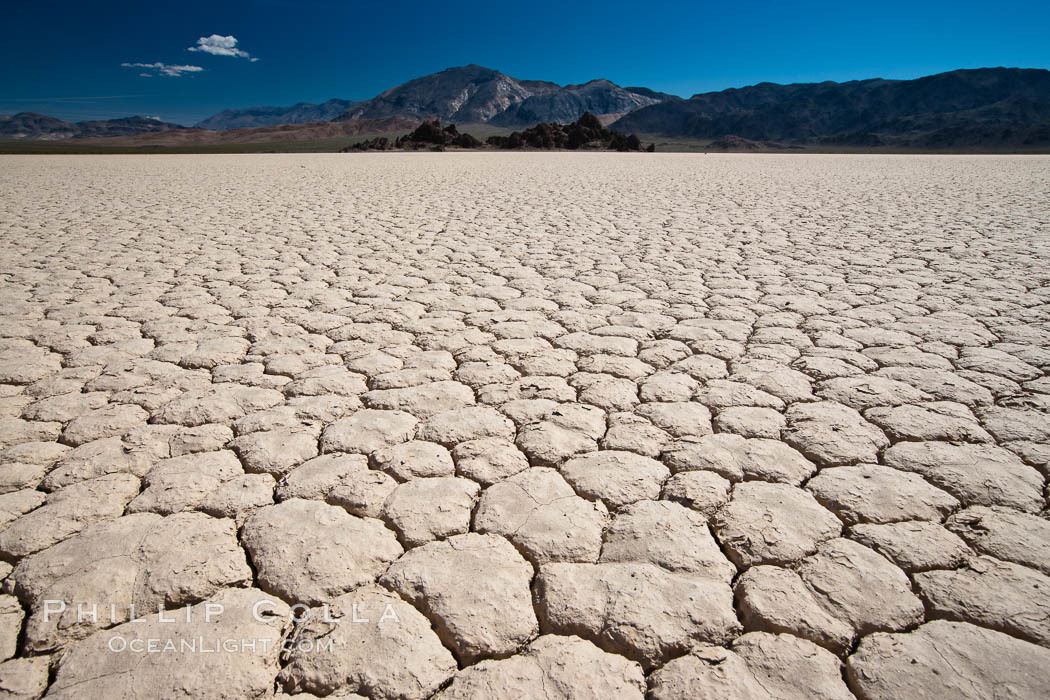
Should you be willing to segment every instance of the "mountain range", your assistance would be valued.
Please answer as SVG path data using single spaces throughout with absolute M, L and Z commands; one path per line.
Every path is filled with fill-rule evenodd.
M 203 120 L 196 124 L 197 129 L 220 130 L 326 121 L 331 121 L 351 108 L 356 102 L 339 99 L 331 99 L 321 104 L 298 103 L 290 107 L 277 107 L 267 106 L 225 110 Z
M 519 128 L 543 122 L 570 123 L 588 111 L 619 132 L 776 148 L 780 145 L 925 148 L 932 149 L 1039 147 L 1050 146 L 1050 71 L 1040 69 L 994 68 L 958 70 L 911 80 L 868 79 L 855 81 L 788 84 L 762 83 L 751 86 L 697 94 L 687 99 L 639 87 L 622 87 L 603 79 L 563 86 L 551 82 L 513 78 L 498 71 L 472 64 L 416 78 L 362 102 L 335 99 L 319 104 L 301 103 L 288 107 L 259 107 L 226 110 L 197 123 L 195 130 L 255 129 L 236 134 L 236 139 L 269 137 L 277 125 L 307 125 L 310 134 L 342 133 L 339 129 L 317 126 L 316 122 L 356 122 L 355 134 L 372 133 L 393 118 L 416 120 L 436 117 L 445 122 Z M 0 139 L 65 139 L 151 134 L 185 127 L 144 117 L 73 123 L 30 112 L 0 118 Z M 177 137 L 191 143 L 199 138 L 189 133 Z M 279 129 L 284 140 L 295 129 Z
M 379 133 L 408 132 L 419 126 L 421 120 L 398 116 L 374 120 L 358 120 L 350 122 L 321 121 L 298 124 L 284 124 L 221 130 L 210 130 L 195 128 L 173 129 L 161 132 L 147 133 L 101 139 L 79 139 L 79 143 L 83 145 L 116 147 L 153 148 L 191 148 L 203 146 L 232 146 L 230 145 L 343 139 Z
M 593 80 L 585 84 L 561 86 L 551 82 L 516 79 L 495 70 L 472 64 L 464 67 L 452 68 L 413 80 L 390 89 L 372 99 L 356 104 L 334 120 L 340 121 L 381 118 L 391 116 L 436 117 L 444 121 L 469 124 L 486 123 L 508 127 L 525 126 L 541 122 L 572 122 L 588 111 L 596 115 L 620 115 L 642 107 L 657 104 L 671 96 L 639 88 L 622 88 L 607 80 Z
M 622 131 L 701 139 L 715 139 L 731 135 L 750 140 L 808 144 L 873 146 L 894 145 L 931 148 L 970 146 L 1030 145 L 1050 143 L 1050 71 L 1038 69 L 988 68 L 952 71 L 912 80 L 874 79 L 841 83 L 829 82 L 784 85 L 770 83 L 695 95 L 687 100 L 671 100 L 636 110 L 616 121 L 611 127 Z
M 29 112 L 22 112 L 12 116 L 0 114 L 0 138 L 26 140 L 57 140 L 73 138 L 92 138 L 124 136 L 186 128 L 180 125 L 166 122 L 154 118 L 137 116 L 101 121 L 91 121 L 71 122 L 40 114 Z

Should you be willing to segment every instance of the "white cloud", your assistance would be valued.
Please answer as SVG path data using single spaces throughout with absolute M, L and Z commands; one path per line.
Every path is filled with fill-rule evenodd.
M 187 48 L 189 51 L 206 53 L 218 56 L 225 56 L 245 58 L 250 58 L 252 62 L 259 59 L 251 58 L 249 53 L 240 49 L 236 48 L 238 41 L 234 36 L 222 36 L 214 33 L 212 36 L 198 38 L 196 46 Z
M 159 62 L 152 63 L 124 62 L 120 66 L 131 68 L 140 68 L 149 69 L 156 72 L 152 73 L 141 73 L 138 75 L 149 77 L 153 75 L 162 75 L 170 77 L 179 77 L 185 73 L 192 73 L 204 71 L 203 67 L 190 65 L 180 65 L 166 64 Z

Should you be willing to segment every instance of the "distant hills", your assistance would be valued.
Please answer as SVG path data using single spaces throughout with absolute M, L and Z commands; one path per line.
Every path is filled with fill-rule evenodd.
M 187 128 L 180 125 L 161 121 L 157 119 L 139 116 L 100 121 L 91 121 L 71 122 L 40 114 L 29 112 L 22 112 L 12 116 L 0 115 L 0 139 L 41 140 L 57 140 L 73 138 L 92 138 L 125 136 Z
M 687 100 L 669 100 L 633 111 L 611 125 L 621 131 L 701 139 L 717 139 L 731 135 L 749 140 L 802 144 L 872 146 L 894 145 L 921 148 L 946 148 L 1050 144 L 1050 71 L 1038 69 L 988 68 L 954 71 L 911 80 L 870 80 L 782 85 L 770 83 L 695 95 Z
M 404 117 L 389 117 L 384 119 L 347 122 L 320 121 L 297 124 L 285 124 L 224 130 L 188 129 L 176 129 L 160 132 L 94 140 L 84 140 L 85 144 L 119 147 L 152 148 L 214 146 L 259 143 L 303 141 L 331 139 L 400 131 L 410 131 L 420 125 L 420 120 Z
M 498 71 L 472 64 L 416 78 L 362 102 L 335 99 L 319 104 L 301 103 L 287 107 L 257 107 L 225 110 L 196 124 L 196 130 L 241 131 L 234 138 L 270 138 L 276 125 L 310 125 L 301 138 L 318 138 L 332 129 L 315 126 L 316 122 L 361 123 L 353 134 L 385 133 L 392 123 L 377 120 L 403 119 L 415 123 L 432 118 L 463 125 L 486 124 L 511 130 L 540 123 L 571 123 L 588 111 L 619 132 L 712 142 L 712 149 L 749 150 L 788 147 L 903 147 L 929 150 L 1050 146 L 1050 71 L 1040 69 L 992 68 L 953 71 L 911 80 L 868 80 L 780 85 L 769 83 L 698 94 L 686 99 L 640 87 L 622 87 L 603 79 L 563 86 L 551 82 L 513 78 Z M 143 117 L 73 123 L 30 112 L 0 118 L 0 139 L 56 139 L 146 135 L 186 128 Z M 235 142 L 183 134 L 172 140 L 182 143 Z M 292 139 L 291 129 L 283 129 L 280 140 Z
M 197 123 L 195 127 L 210 130 L 220 130 L 325 121 L 329 121 L 350 109 L 355 103 L 349 100 L 331 99 L 321 104 L 298 103 L 290 107 L 275 107 L 267 106 L 225 110 Z

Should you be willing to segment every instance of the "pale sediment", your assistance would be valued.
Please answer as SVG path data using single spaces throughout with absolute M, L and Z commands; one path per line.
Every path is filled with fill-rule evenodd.
M 1050 157 L 743 156 L 485 153 L 412 155 L 3 157 L 0 163 L 0 686 L 14 697 L 277 697 L 294 693 L 382 698 L 579 697 L 1045 697 L 1050 687 L 1050 377 Z

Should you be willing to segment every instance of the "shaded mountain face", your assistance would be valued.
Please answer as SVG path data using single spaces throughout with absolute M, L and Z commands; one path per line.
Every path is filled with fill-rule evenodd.
M 154 119 L 136 116 L 132 117 L 101 121 L 88 121 L 78 122 L 79 131 L 74 138 L 89 138 L 123 136 L 129 136 L 147 133 L 154 133 L 186 128 L 177 124 L 164 122 Z
M 74 123 L 40 114 L 28 112 L 23 112 L 10 116 L 5 115 L 0 118 L 0 138 L 11 139 L 42 140 L 53 140 L 69 138 L 76 134 L 77 128 Z
M 335 119 L 342 121 L 399 115 L 419 117 L 436 117 L 442 120 L 463 123 L 489 123 L 501 126 L 519 126 L 545 122 L 572 122 L 588 111 L 598 115 L 621 114 L 662 101 L 669 97 L 644 88 L 624 89 L 606 80 L 596 80 L 580 85 L 560 86 L 554 83 L 516 79 L 494 70 L 475 65 L 449 69 L 413 80 L 391 89 L 372 99 L 360 103 Z
M 199 129 L 219 130 L 278 125 L 283 124 L 295 124 L 331 120 L 355 105 L 354 101 L 338 99 L 331 99 L 321 104 L 299 103 L 292 106 L 277 107 L 267 106 L 225 110 L 203 120 L 196 124 Z
M 131 135 L 167 131 L 173 129 L 185 129 L 180 125 L 143 117 L 132 117 L 101 121 L 70 122 L 36 113 L 24 112 L 8 117 L 0 117 L 0 139 L 53 140 Z
M 731 135 L 751 140 L 870 146 L 891 145 L 944 148 L 980 145 L 1028 145 L 1050 142 L 1050 70 L 993 68 L 955 71 L 912 80 L 873 80 L 784 85 L 765 83 L 743 88 L 695 95 L 687 100 L 673 100 L 636 110 L 612 124 L 619 130 L 679 137 L 716 139 Z
M 683 99 L 678 96 L 666 93 L 656 91 L 643 87 L 632 86 L 623 88 L 625 90 L 643 96 L 652 98 L 657 101 L 680 100 Z
M 519 103 L 512 105 L 488 121 L 493 124 L 501 126 L 521 126 L 545 122 L 568 123 L 574 122 L 587 112 L 597 115 L 625 114 L 646 106 L 660 103 L 665 98 L 659 97 L 660 93 L 646 90 L 646 94 L 622 88 L 607 80 L 594 80 L 582 85 L 570 85 L 553 92 L 529 97 Z

